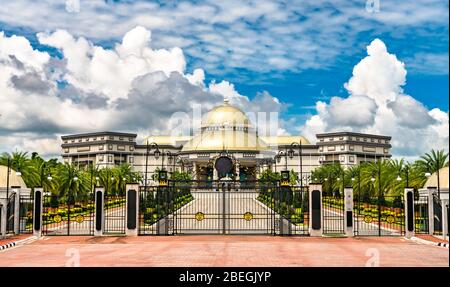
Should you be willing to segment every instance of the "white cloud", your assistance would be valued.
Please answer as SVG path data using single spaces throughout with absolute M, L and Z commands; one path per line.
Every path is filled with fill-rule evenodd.
M 136 27 L 125 34 L 122 41 L 109 50 L 96 45 L 82 37 L 76 38 L 66 31 L 60 30 L 50 33 L 38 33 L 38 40 L 43 44 L 54 47 L 62 52 L 63 59 L 51 58 L 48 53 L 32 49 L 28 39 L 21 37 L 0 35 L 0 86 L 0 132 L 1 150 L 27 149 L 49 155 L 56 155 L 59 148 L 59 134 L 105 130 L 119 130 L 148 134 L 172 131 L 177 123 L 175 115 L 188 115 L 188 121 L 182 124 L 178 132 L 190 132 L 193 106 L 200 105 L 203 113 L 221 102 L 225 96 L 232 95 L 240 106 L 245 110 L 265 111 L 269 109 L 279 109 L 280 103 L 267 93 L 258 94 L 253 101 L 239 94 L 231 83 L 227 82 L 205 84 L 205 74 L 203 69 L 196 69 L 190 74 L 185 72 L 186 62 L 181 48 L 155 49 L 150 47 L 151 32 L 141 27 Z
M 349 96 L 344 99 L 333 96 L 329 104 L 322 102 L 316 102 L 316 114 L 311 116 L 300 129 L 308 136 L 327 131 L 347 130 L 387 135 L 392 136 L 393 154 L 399 156 L 417 156 L 432 149 L 444 149 L 448 151 L 449 132 L 448 114 L 436 108 L 430 111 L 420 102 L 408 95 L 403 94 L 402 86 L 406 83 L 406 72 L 405 65 L 397 59 L 395 55 L 389 53 L 384 43 L 376 38 L 367 48 L 367 55 L 354 67 L 352 76 L 344 86 L 349 91 Z

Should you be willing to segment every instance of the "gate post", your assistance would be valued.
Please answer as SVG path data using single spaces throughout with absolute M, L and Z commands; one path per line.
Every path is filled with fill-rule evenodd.
M 410 238 L 414 236 L 415 234 L 415 225 L 414 218 L 415 220 L 414 207 L 414 189 L 412 188 L 405 188 L 404 192 L 405 208 L 405 236 L 406 238 Z
M 442 209 L 442 223 L 443 239 L 446 240 L 448 239 L 447 236 L 449 230 L 448 229 L 448 212 L 449 200 L 447 199 L 443 199 L 442 201 L 441 199 Z
M 20 232 L 20 189 L 16 189 L 12 191 L 15 193 L 15 197 L 14 204 L 15 204 L 14 209 L 14 232 L 15 234 L 19 234 Z
M 139 195 L 138 197 L 139 184 L 133 183 L 131 184 L 126 184 L 126 219 L 125 217 L 126 223 L 126 236 L 138 236 L 138 225 Z
M 344 189 L 344 202 L 345 208 L 344 206 L 345 214 L 344 219 L 345 233 L 347 237 L 352 237 L 354 236 L 353 217 L 353 189 L 352 187 L 348 187 Z
M 3 201 L 0 201 L 0 238 L 4 238 L 6 236 L 7 218 L 7 205 L 2 203 L 4 203 L 8 201 L 7 200 Z
M 430 187 L 427 189 L 428 203 L 428 224 L 429 234 L 432 235 L 434 234 L 434 204 L 433 195 L 436 191 L 438 189 L 434 187 Z
M 104 215 L 104 188 L 102 187 L 96 187 L 95 190 L 95 206 L 94 227 L 94 236 L 101 236 L 103 235 L 104 225 L 104 219 L 103 221 Z
M 322 230 L 323 232 L 322 223 L 322 184 L 317 184 L 311 183 L 309 186 L 309 209 L 311 215 L 309 219 L 309 232 L 310 236 L 315 237 L 322 236 Z
M 43 219 L 42 221 L 43 201 L 43 189 L 44 188 L 40 187 L 34 189 L 34 193 L 33 220 L 33 235 L 39 238 L 40 237 L 42 236 L 42 227 Z

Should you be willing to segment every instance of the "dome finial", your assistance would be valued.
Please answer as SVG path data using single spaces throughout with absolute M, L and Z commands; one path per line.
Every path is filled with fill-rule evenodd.
M 224 97 L 224 103 L 225 105 L 229 105 L 230 101 L 228 97 Z

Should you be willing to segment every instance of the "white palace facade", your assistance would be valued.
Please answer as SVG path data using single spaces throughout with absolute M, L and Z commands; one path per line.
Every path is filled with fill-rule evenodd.
M 363 161 L 371 161 L 381 158 L 390 158 L 390 143 L 391 137 L 378 135 L 347 132 L 336 132 L 317 134 L 314 143 L 302 136 L 259 136 L 257 131 L 243 111 L 226 101 L 224 103 L 212 109 L 202 118 L 200 131 L 191 136 L 149 136 L 141 143 L 137 143 L 137 134 L 118 132 L 102 132 L 68 135 L 62 136 L 62 157 L 64 162 L 81 166 L 91 164 L 102 168 L 127 163 L 132 166 L 134 171 L 144 173 L 146 168 L 150 179 L 156 169 L 165 169 L 170 173 L 176 170 L 188 172 L 197 180 L 206 180 L 217 179 L 222 176 L 217 174 L 214 164 L 215 159 L 224 153 L 234 159 L 234 172 L 231 176 L 241 180 L 251 180 L 256 179 L 261 171 L 268 168 L 274 171 L 292 170 L 302 175 L 306 182 L 312 170 L 321 165 L 329 163 L 338 162 L 344 166 L 351 166 Z

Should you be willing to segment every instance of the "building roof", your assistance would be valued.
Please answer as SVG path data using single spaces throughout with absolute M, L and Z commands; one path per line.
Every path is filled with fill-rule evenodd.
M 143 143 L 144 145 L 148 142 L 150 144 L 154 142 L 155 143 L 159 145 L 164 145 L 179 146 L 190 140 L 193 137 L 189 136 L 149 136 L 144 139 Z
M 374 134 L 369 134 L 353 132 L 330 132 L 328 133 L 324 133 L 316 134 L 316 136 L 317 138 L 333 136 L 343 136 L 348 135 L 352 136 L 369 137 L 375 137 L 377 138 L 390 140 L 391 138 L 391 136 L 378 135 Z
M 447 166 L 448 167 L 444 167 L 439 170 L 439 178 L 440 188 L 443 189 L 448 189 L 449 187 L 449 167 Z M 424 188 L 433 187 L 437 187 L 438 185 L 437 177 L 437 173 L 435 172 L 428 178 L 424 186 Z
M 9 187 L 19 186 L 26 189 L 26 185 L 21 177 L 16 175 L 16 171 L 12 170 L 11 171 L 9 178 Z M 7 166 L 0 165 L 0 188 L 6 188 L 7 186 L 7 170 L 8 170 Z
M 300 143 L 306 145 L 310 145 L 310 143 L 305 137 L 298 135 L 296 136 L 261 136 L 260 138 L 269 145 L 271 146 L 276 145 L 290 145 L 295 142 Z
M 137 137 L 137 134 L 133 133 L 116 132 L 102 131 L 104 132 L 100 132 L 84 133 L 76 134 L 61 136 L 61 140 L 70 139 L 84 137 L 100 136 L 107 135 L 117 136 L 132 137 Z

